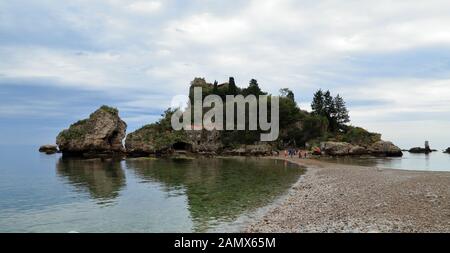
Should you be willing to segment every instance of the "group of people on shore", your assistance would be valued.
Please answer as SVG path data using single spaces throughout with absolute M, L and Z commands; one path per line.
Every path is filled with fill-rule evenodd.
M 293 148 L 289 148 L 284 151 L 284 156 L 287 157 L 289 156 L 291 158 L 298 156 L 298 158 L 307 158 L 307 156 L 308 152 L 306 151 Z

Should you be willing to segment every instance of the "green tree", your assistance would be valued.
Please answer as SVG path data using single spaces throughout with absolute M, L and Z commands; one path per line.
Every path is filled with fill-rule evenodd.
M 246 96 L 251 94 L 257 96 L 261 95 L 265 95 L 268 93 L 262 92 L 262 90 L 260 88 L 258 83 L 256 79 L 251 79 L 249 83 L 249 86 L 243 90 L 243 95 Z
M 340 137 L 343 138 L 339 141 L 342 141 L 350 143 L 356 145 L 364 146 L 368 146 L 373 143 L 381 140 L 381 134 L 375 133 L 370 132 L 360 127 L 358 127 L 348 126 L 348 130 Z
M 341 129 L 345 126 L 345 124 L 350 122 L 350 120 L 348 112 L 344 99 L 338 94 L 334 99 L 334 105 L 335 113 L 334 117 L 338 128 Z
M 325 117 L 328 121 L 330 131 L 335 132 L 344 129 L 346 123 L 350 122 L 348 111 L 346 107 L 344 99 L 339 95 L 333 98 L 329 90 L 325 92 L 319 90 L 314 94 L 313 101 L 311 106 L 313 114 Z
M 288 88 L 283 88 L 281 89 L 280 90 L 280 95 L 281 97 L 285 97 L 289 99 L 294 102 L 295 102 L 295 100 L 294 93 Z
M 328 124 L 327 118 L 319 115 L 311 114 L 313 115 L 308 115 L 304 118 L 303 123 L 303 127 L 298 133 L 300 137 L 297 141 L 298 144 L 303 146 L 307 142 L 313 139 L 321 138 L 327 134 Z
M 213 85 L 213 89 L 212 93 L 216 95 L 218 95 L 218 84 L 217 80 L 215 80 Z
M 296 104 L 295 102 L 288 98 L 284 97 L 280 97 L 279 102 L 279 120 L 280 128 L 289 126 L 289 125 L 294 123 L 298 121 L 300 118 L 300 110 Z
M 325 108 L 324 95 L 322 90 L 320 89 L 314 94 L 313 99 L 311 106 L 313 114 L 324 116 L 325 114 Z
M 336 117 L 335 119 L 336 110 L 334 100 L 329 90 L 327 90 L 324 94 L 324 115 L 321 115 L 326 117 L 329 123 L 329 129 L 333 132 L 335 132 L 336 131 L 338 126 L 337 127 Z
M 238 95 L 238 89 L 235 82 L 234 77 L 230 77 L 229 80 L 228 95 Z

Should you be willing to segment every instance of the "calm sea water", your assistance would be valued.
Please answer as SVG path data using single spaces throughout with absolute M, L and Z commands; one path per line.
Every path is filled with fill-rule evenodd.
M 400 158 L 372 158 L 374 157 L 358 158 L 345 157 L 335 158 L 321 158 L 321 159 L 332 162 L 344 164 L 349 164 L 367 166 L 383 168 L 394 169 L 412 170 L 427 171 L 450 171 L 450 154 L 443 153 L 440 151 L 425 155 L 427 154 L 413 154 L 408 152 L 404 152 L 404 156 Z
M 102 162 L 98 160 L 63 160 L 59 154 L 47 155 L 38 153 L 36 147 L 1 147 L 0 152 L 1 163 L 0 170 L 0 232 L 175 232 L 232 231 L 242 222 L 259 208 L 271 203 L 279 196 L 284 194 L 305 170 L 297 166 L 280 161 L 247 158 L 237 159 L 228 158 L 183 160 L 175 159 L 130 159 L 119 162 Z

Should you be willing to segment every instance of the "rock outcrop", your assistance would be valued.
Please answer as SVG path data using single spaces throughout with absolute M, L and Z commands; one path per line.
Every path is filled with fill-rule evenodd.
M 321 151 L 326 154 L 328 155 L 335 156 L 342 156 L 349 155 L 350 151 L 354 146 L 352 144 L 344 142 L 334 142 L 331 141 L 327 142 L 322 142 L 321 145 Z
M 211 131 L 203 130 L 197 130 L 187 131 L 183 130 L 177 131 L 171 130 L 167 130 L 162 133 L 159 130 L 157 125 L 150 124 L 132 133 L 128 134 L 125 143 L 127 153 L 132 156 L 144 156 L 152 154 L 160 154 L 184 151 L 194 153 L 215 155 L 221 152 L 222 148 L 222 144 L 220 138 L 220 132 L 215 130 Z
M 166 130 L 161 133 L 160 124 L 150 124 L 129 134 L 126 139 L 125 144 L 127 154 L 131 156 L 145 156 L 155 154 L 168 154 L 176 152 L 186 152 L 207 155 L 216 155 L 220 154 L 241 156 L 248 155 L 260 156 L 265 155 L 271 155 L 273 150 L 272 145 L 261 143 L 257 143 L 253 145 L 238 145 L 233 148 L 224 148 L 221 139 L 221 135 L 220 131 L 194 130 L 187 131 L 183 130 L 178 131 L 170 130 Z
M 416 153 L 427 154 L 432 152 L 432 150 L 430 149 L 419 147 L 415 147 L 410 149 L 409 150 L 408 152 L 412 153 Z
M 221 140 L 221 136 L 220 131 L 214 130 L 210 131 L 206 130 L 194 130 L 192 131 L 185 131 L 187 136 L 188 142 L 192 144 L 192 151 L 194 152 L 210 154 L 216 154 L 222 151 L 223 146 Z
M 251 155 L 252 156 L 267 156 L 272 155 L 274 150 L 273 149 L 271 145 L 264 143 L 258 143 L 260 144 L 248 145 L 239 145 L 238 147 L 231 149 L 225 149 L 223 152 L 224 155 L 241 156 Z
M 425 141 L 425 148 L 420 147 L 416 147 L 412 148 L 409 150 L 407 150 L 411 153 L 417 153 L 428 154 L 437 150 L 432 150 L 430 147 L 429 141 Z
M 378 141 L 371 145 L 368 149 L 368 150 L 371 155 L 382 156 L 395 157 L 399 157 L 403 156 L 403 154 L 400 148 L 396 146 L 391 142 L 387 141 Z
M 324 154 L 334 156 L 342 156 L 363 155 L 386 156 L 394 157 L 403 155 L 402 151 L 396 146 L 390 142 L 382 141 L 378 141 L 374 143 L 367 147 L 364 147 L 344 142 L 334 142 L 328 141 L 330 142 L 321 142 L 321 150 Z
M 133 132 L 128 134 L 125 141 L 125 147 L 127 154 L 134 156 L 148 155 L 156 153 L 157 150 L 155 140 L 155 131 L 147 126 L 145 126 Z
M 125 151 L 122 144 L 122 140 L 124 139 L 127 126 L 125 122 L 120 119 L 118 110 L 107 106 L 103 106 L 90 115 L 88 119 L 81 120 L 73 124 L 67 129 L 62 131 L 57 137 L 56 143 L 64 155 L 70 155 L 88 157 L 94 156 L 122 154 Z
M 353 146 L 349 151 L 349 155 L 365 155 L 369 153 L 367 149 L 361 146 Z
M 176 150 L 192 151 L 193 143 L 188 137 L 185 131 L 175 131 L 171 129 L 160 129 L 162 124 L 149 124 L 127 135 L 125 142 L 126 153 L 132 156 L 146 156 L 152 154 L 160 154 L 171 153 Z
M 450 147 L 448 148 L 443 152 L 446 153 L 450 154 Z
M 48 145 L 44 145 L 40 146 L 39 151 L 40 152 L 48 154 L 53 154 L 58 152 L 58 149 L 56 145 L 46 144 Z
M 195 130 L 174 130 L 171 125 L 171 117 L 174 111 L 168 109 L 165 113 L 164 117 L 155 123 L 149 124 L 129 134 L 128 135 L 125 141 L 126 152 L 131 156 L 146 156 L 152 154 L 163 154 L 177 152 L 189 152 L 214 155 L 218 153 L 222 148 L 221 136 L 219 131 Z

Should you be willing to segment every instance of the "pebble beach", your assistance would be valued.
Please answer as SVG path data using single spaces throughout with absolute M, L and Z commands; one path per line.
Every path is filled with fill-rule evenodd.
M 307 171 L 293 186 L 284 200 L 267 211 L 262 217 L 245 228 L 243 232 L 259 232 L 263 233 L 282 232 L 300 232 L 311 233 L 315 232 L 370 233 L 387 232 L 391 233 L 404 232 L 450 232 L 450 172 L 431 172 L 385 169 L 379 168 L 337 164 L 324 162 L 313 159 L 285 158 L 280 156 L 274 159 L 283 159 L 306 167 Z

